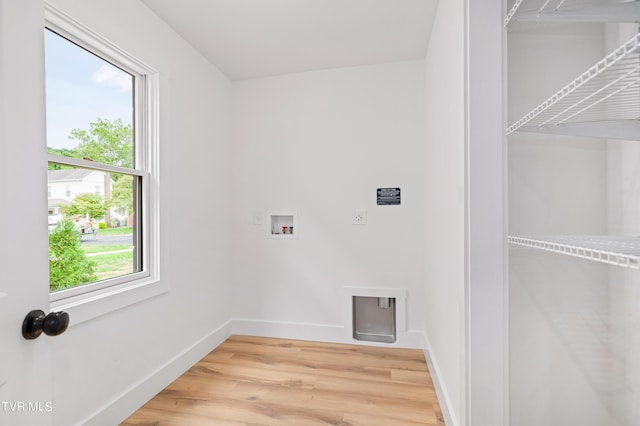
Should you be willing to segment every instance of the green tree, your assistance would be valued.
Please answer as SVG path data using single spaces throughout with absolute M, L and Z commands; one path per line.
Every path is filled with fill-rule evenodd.
M 99 195 L 88 193 L 83 193 L 75 197 L 72 203 L 64 208 L 64 214 L 71 216 L 80 216 L 84 217 L 88 214 L 91 220 L 101 220 L 105 215 L 107 207 L 101 196 Z
M 115 181 L 112 187 L 111 198 L 108 205 L 117 209 L 118 213 L 125 215 L 133 214 L 133 176 L 129 175 L 121 175 L 121 177 Z
M 82 250 L 79 236 L 74 224 L 72 221 L 64 220 L 57 223 L 56 227 L 49 235 L 49 260 L 50 282 L 50 291 L 56 291 L 86 283 L 93 282 L 97 280 L 95 273 L 95 262 L 91 261 Z
M 83 158 L 102 163 L 112 165 L 130 168 L 133 166 L 133 132 L 131 124 L 124 125 L 121 119 L 117 119 L 113 121 L 99 118 L 96 121 L 89 123 L 89 130 L 73 129 L 68 139 L 79 141 L 76 151 L 79 158 Z
M 89 130 L 73 129 L 68 139 L 80 141 L 76 149 L 78 157 L 106 164 L 129 168 L 133 167 L 134 154 L 133 143 L 133 130 L 131 124 L 124 125 L 121 119 L 110 120 L 98 118 L 93 122 L 89 123 Z M 111 181 L 116 182 L 124 175 L 118 174 L 111 176 L 105 176 L 105 200 L 107 205 L 111 205 L 111 190 L 110 185 Z M 106 211 L 106 221 L 108 226 L 111 220 L 110 212 Z

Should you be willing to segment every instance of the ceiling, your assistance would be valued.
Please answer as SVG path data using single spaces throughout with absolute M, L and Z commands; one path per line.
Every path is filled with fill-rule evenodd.
M 153 11 L 232 80 L 242 80 L 297 72 L 383 63 L 399 61 L 424 59 L 436 7 L 437 0 L 179 0 L 141 0 Z

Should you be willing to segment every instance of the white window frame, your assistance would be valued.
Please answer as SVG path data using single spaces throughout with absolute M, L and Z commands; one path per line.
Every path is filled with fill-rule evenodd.
M 90 161 L 48 154 L 48 161 L 94 170 L 98 170 L 137 176 L 142 179 L 141 194 L 135 215 L 139 217 L 137 238 L 143 248 L 140 258 L 142 271 L 51 293 L 50 300 L 51 310 L 63 310 L 69 313 L 73 325 L 145 300 L 168 291 L 168 286 L 160 280 L 159 255 L 159 203 L 158 174 L 159 158 L 158 153 L 159 73 L 125 51 L 49 4 L 45 3 L 45 27 L 64 37 L 118 67 L 134 75 L 134 135 L 135 163 L 132 169 L 102 164 L 98 165 Z

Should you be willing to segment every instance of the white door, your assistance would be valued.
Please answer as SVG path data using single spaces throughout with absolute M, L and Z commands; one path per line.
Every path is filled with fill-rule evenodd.
M 33 340 L 24 340 L 21 330 L 23 320 L 29 311 L 39 309 L 49 313 L 48 264 L 48 245 L 46 211 L 46 167 L 43 21 L 44 9 L 42 0 L 0 0 L 0 425 L 51 425 L 55 405 L 52 400 L 51 361 L 49 344 L 51 337 L 43 335 Z

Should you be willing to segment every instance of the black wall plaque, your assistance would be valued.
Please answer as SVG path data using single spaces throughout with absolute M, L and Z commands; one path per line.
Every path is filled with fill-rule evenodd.
M 401 205 L 401 188 L 377 188 L 377 205 Z

